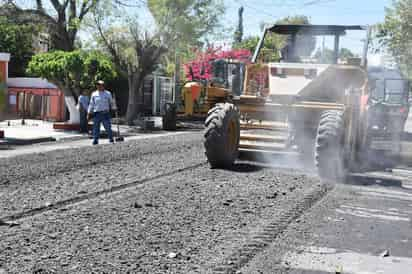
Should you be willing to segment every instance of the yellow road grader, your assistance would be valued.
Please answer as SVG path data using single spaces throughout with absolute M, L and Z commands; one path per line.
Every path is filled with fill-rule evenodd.
M 400 148 L 400 137 L 403 131 L 404 114 L 398 104 L 391 104 L 382 99 L 378 107 L 374 102 L 376 87 L 373 79 L 369 79 L 367 68 L 367 56 L 369 36 L 368 28 L 360 26 L 312 25 L 273 25 L 265 28 L 250 64 L 242 66 L 232 74 L 237 79 L 242 79 L 241 91 L 232 92 L 228 85 L 221 87 L 228 95 L 219 97 L 225 100 L 214 105 L 208 112 L 205 122 L 204 146 L 209 163 L 214 168 L 230 168 L 238 157 L 240 149 L 255 152 L 270 152 L 294 150 L 300 152 L 303 160 L 313 162 L 317 168 L 319 175 L 325 179 L 340 180 L 349 172 L 358 172 L 371 166 L 388 167 L 396 164 Z M 305 41 L 304 36 L 317 37 L 332 37 L 333 53 L 331 63 L 324 63 L 312 56 L 299 56 L 298 41 Z M 359 31 L 366 34 L 361 58 L 339 59 L 340 39 L 349 31 Z M 282 50 L 280 60 L 273 63 L 258 62 L 261 49 L 267 36 L 272 34 L 285 35 L 288 42 Z M 408 89 L 397 90 L 400 104 L 408 101 Z M 376 119 L 377 111 L 387 118 L 382 125 L 382 119 Z M 386 89 L 386 93 L 395 92 Z
M 240 95 L 240 86 L 243 80 L 239 77 L 244 74 L 240 71 L 244 68 L 244 64 L 235 60 L 221 59 L 211 61 L 213 78 L 208 80 L 204 79 L 196 79 L 191 68 L 192 80 L 185 82 L 182 86 L 179 95 L 175 94 L 181 100 L 175 100 L 180 103 L 172 102 L 166 103 L 164 107 L 163 126 L 163 130 L 175 130 L 176 126 L 177 120 L 194 119 L 205 119 L 209 110 L 217 104 L 227 102 L 232 100 L 233 95 Z

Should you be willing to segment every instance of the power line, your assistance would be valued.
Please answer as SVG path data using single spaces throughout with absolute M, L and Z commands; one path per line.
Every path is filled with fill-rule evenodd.
M 302 6 L 304 7 L 317 5 L 319 4 L 323 4 L 332 2 L 336 2 L 336 0 L 312 0 L 304 2 Z
M 133 7 L 141 7 L 141 5 L 142 4 L 146 5 L 147 3 L 142 0 L 136 0 L 136 1 L 141 3 L 141 4 L 137 4 L 131 3 L 129 1 L 125 0 L 115 0 L 115 4 L 122 5 L 120 6 L 132 8 Z
M 279 16 L 274 16 L 274 15 L 262 10 L 256 8 L 246 3 L 246 1 L 236 0 L 234 1 L 238 3 L 238 4 L 243 5 L 258 12 L 263 14 L 272 18 L 276 18 Z

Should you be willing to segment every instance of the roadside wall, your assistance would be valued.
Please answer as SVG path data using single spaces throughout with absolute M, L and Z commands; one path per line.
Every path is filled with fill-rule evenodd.
M 65 111 L 64 95 L 59 89 L 37 88 L 8 87 L 8 101 L 10 102 L 9 107 L 10 112 L 29 118 L 45 120 L 59 122 L 64 121 Z
M 7 87 L 6 85 L 8 73 L 8 63 L 10 59 L 10 54 L 6 53 L 0 53 L 0 120 L 2 120 L 4 115 L 4 113 L 6 106 L 6 101 Z

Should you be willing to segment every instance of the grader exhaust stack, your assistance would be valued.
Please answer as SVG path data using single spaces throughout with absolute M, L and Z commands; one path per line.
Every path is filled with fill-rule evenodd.
M 366 71 L 367 41 L 367 37 L 361 58 L 349 58 L 345 60 L 339 60 L 340 38 L 352 30 L 369 32 L 366 27 L 358 26 L 306 25 L 275 25 L 265 29 L 252 59 L 253 63 L 246 66 L 243 93 L 230 101 L 218 104 L 209 111 L 206 121 L 205 142 L 206 155 L 212 167 L 223 168 L 231 166 L 238 156 L 239 150 L 264 151 L 295 150 L 302 154 L 302 159 L 316 165 L 320 176 L 329 179 L 342 179 L 348 171 L 353 171 L 367 162 L 362 157 L 369 144 L 367 106 L 369 98 L 368 75 Z M 302 56 L 298 41 L 306 41 L 317 36 L 333 36 L 333 56 L 326 63 L 322 55 Z M 263 43 L 268 35 L 286 36 L 284 45 L 278 62 L 261 63 L 259 57 Z

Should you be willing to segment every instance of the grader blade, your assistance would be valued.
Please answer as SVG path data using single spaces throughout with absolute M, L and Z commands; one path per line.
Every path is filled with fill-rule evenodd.
M 275 128 L 275 130 L 260 130 L 260 132 L 255 134 L 252 132 L 257 132 L 251 129 L 247 130 L 240 131 L 240 138 L 239 149 L 242 150 L 246 149 L 249 150 L 255 150 L 263 152 L 267 151 L 268 152 L 280 151 L 284 151 L 288 149 L 287 143 L 288 135 L 287 128 L 284 127 L 280 128 Z
M 281 136 L 274 136 L 262 135 L 244 134 L 241 133 L 240 138 L 241 141 L 253 141 L 258 142 L 260 141 L 265 142 L 282 143 L 286 141 L 287 137 Z
M 278 143 L 263 143 L 249 142 L 241 141 L 239 145 L 239 149 L 242 150 L 242 149 L 255 150 L 265 152 L 265 151 L 269 152 L 280 151 L 285 151 L 288 149 L 287 148 L 284 144 Z
M 266 122 L 253 123 L 241 122 L 240 124 L 241 130 L 262 130 L 281 131 L 285 131 L 288 129 L 288 125 L 287 123 L 279 122 L 268 122 L 264 121 Z

